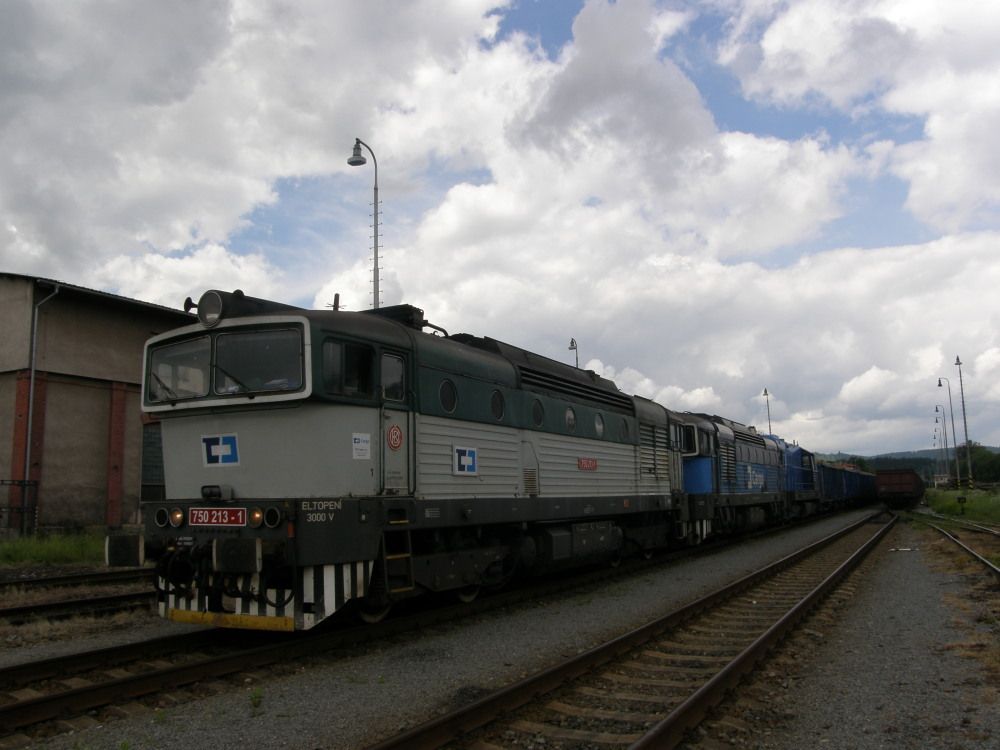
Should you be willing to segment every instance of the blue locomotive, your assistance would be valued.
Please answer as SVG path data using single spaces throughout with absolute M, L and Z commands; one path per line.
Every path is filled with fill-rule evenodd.
M 160 613 L 175 621 L 278 630 L 306 629 L 350 606 L 371 622 L 383 617 L 394 602 L 428 592 L 449 591 L 468 601 L 484 586 L 501 585 L 513 576 L 700 541 L 712 535 L 770 524 L 864 495 L 865 489 L 828 481 L 811 454 L 744 425 L 717 416 L 673 412 L 648 399 L 627 395 L 603 377 L 489 338 L 449 333 L 427 322 L 421 309 L 405 305 L 358 312 L 308 310 L 212 289 L 196 303 L 198 323 L 153 337 L 146 344 L 142 409 L 161 424 L 166 499 L 142 504 L 143 530 L 139 537 L 108 537 L 108 563 L 122 565 L 154 560 Z

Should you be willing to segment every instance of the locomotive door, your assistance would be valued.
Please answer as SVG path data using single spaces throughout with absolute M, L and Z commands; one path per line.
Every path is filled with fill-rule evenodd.
M 386 352 L 381 358 L 381 384 L 382 402 L 381 417 L 382 491 L 386 494 L 409 494 L 412 490 L 410 453 L 411 455 L 413 419 L 412 412 L 408 407 L 408 397 L 410 390 L 406 381 L 406 361 L 404 356 Z

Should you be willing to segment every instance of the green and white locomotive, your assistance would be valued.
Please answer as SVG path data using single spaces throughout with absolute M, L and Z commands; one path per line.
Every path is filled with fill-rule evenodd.
M 148 340 L 141 408 L 161 423 L 165 500 L 142 503 L 142 536 L 109 538 L 108 560 L 113 565 L 155 560 L 160 614 L 175 621 L 278 630 L 308 629 L 350 604 L 367 620 L 380 619 L 394 602 L 423 593 L 449 591 L 470 600 L 481 587 L 501 585 L 514 574 L 622 556 L 704 539 L 719 522 L 738 525 L 758 503 L 775 510 L 774 490 L 744 496 L 711 494 L 710 467 L 697 473 L 709 490 L 687 493 L 683 485 L 684 462 L 701 462 L 719 448 L 706 430 L 704 416 L 676 414 L 651 401 L 627 395 L 605 378 L 488 338 L 449 334 L 427 322 L 420 308 L 403 305 L 362 312 L 303 309 L 211 289 L 196 304 L 199 322 Z

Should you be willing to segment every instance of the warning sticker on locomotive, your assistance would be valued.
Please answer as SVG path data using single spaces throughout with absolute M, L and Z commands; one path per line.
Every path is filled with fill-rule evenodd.
M 403 441 L 403 433 L 401 427 L 396 424 L 391 424 L 386 433 L 387 444 L 392 451 L 397 451 L 402 447 Z
M 353 460 L 370 460 L 371 456 L 371 437 L 370 433 L 353 433 L 352 440 Z
M 453 446 L 453 475 L 460 476 L 474 476 L 478 475 L 478 465 L 477 456 L 478 452 L 476 448 Z

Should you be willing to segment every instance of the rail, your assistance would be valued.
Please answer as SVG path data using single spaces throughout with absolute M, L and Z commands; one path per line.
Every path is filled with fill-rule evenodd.
M 368 750 L 409 750 L 437 748 L 483 729 L 500 716 L 505 723 L 514 711 L 532 705 L 573 680 L 598 670 L 615 671 L 609 667 L 624 658 L 633 658 L 633 652 L 654 650 L 651 642 L 746 593 L 856 531 L 883 514 L 875 514 L 767 567 L 640 628 L 500 690 L 463 708 L 378 743 Z M 773 645 L 841 580 L 887 532 L 897 518 L 891 515 L 891 520 L 817 585 L 811 587 L 806 598 L 796 597 L 796 604 L 741 651 L 735 659 L 651 727 L 635 735 L 623 734 L 612 735 L 565 731 L 553 741 L 575 735 L 577 740 L 606 744 L 630 744 L 634 747 L 673 747 L 725 694 Z M 545 733 L 536 722 L 521 722 L 512 725 L 516 731 Z M 600 694 L 603 690 L 583 687 L 579 691 Z M 619 720 L 630 721 L 632 717 L 624 715 Z M 644 716 L 638 720 L 644 724 L 648 718 Z M 700 661 L 712 661 L 702 655 Z
M 970 547 L 965 544 L 946 530 L 933 524 L 928 524 L 942 535 L 948 539 L 986 567 L 999 582 L 1000 580 L 1000 567 L 994 564 L 988 559 Z

